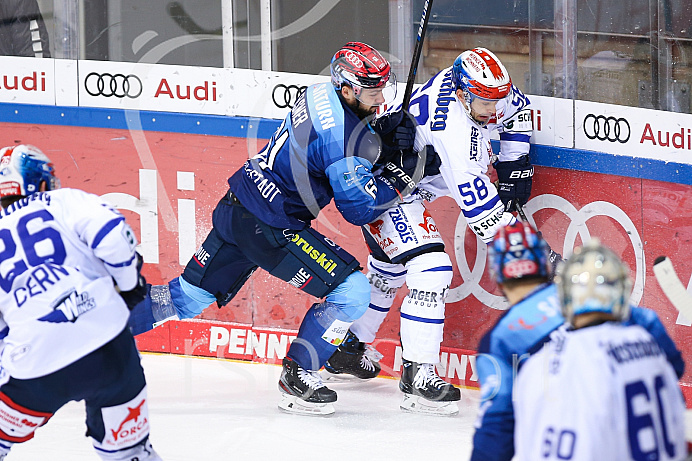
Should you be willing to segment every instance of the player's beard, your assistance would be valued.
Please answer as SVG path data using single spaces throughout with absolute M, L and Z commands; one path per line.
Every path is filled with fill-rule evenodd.
M 356 98 L 354 103 L 346 103 L 356 115 L 360 119 L 362 120 L 375 115 L 378 106 L 367 106 L 363 104 Z

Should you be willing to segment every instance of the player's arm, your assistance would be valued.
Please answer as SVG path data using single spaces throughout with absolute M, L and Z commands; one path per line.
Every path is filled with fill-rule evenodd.
M 675 344 L 668 334 L 655 311 L 646 308 L 631 306 L 631 315 L 628 323 L 640 325 L 648 331 L 656 340 L 659 345 L 666 355 L 668 360 L 673 367 L 678 377 L 681 378 L 684 372 L 685 364 L 681 353 L 677 348 Z
M 336 207 L 346 220 L 352 224 L 360 226 L 372 221 L 386 210 L 389 205 L 398 199 L 398 192 L 388 181 L 379 176 L 375 177 L 372 173 L 372 163 L 368 159 L 354 156 L 344 158 L 333 163 L 326 169 L 327 176 L 334 192 L 334 199 Z
M 506 109 L 506 116 L 499 120 L 496 127 L 499 133 L 500 141 L 500 152 L 497 160 L 493 165 L 497 171 L 499 195 L 507 211 L 513 211 L 516 201 L 523 206 L 530 197 L 534 170 L 529 158 L 530 140 L 533 130 L 532 113 L 530 107 L 530 100 L 517 88 L 513 85 L 512 100 Z
M 514 433 L 514 416 L 512 402 L 513 371 L 510 364 L 498 357 L 491 354 L 485 349 L 481 346 L 476 361 L 476 365 L 481 389 L 481 400 L 474 433 L 471 461 L 510 461 L 514 453 L 513 437 Z M 486 350 L 484 354 L 481 350 Z
M 112 276 L 120 291 L 125 292 L 132 290 L 141 285 L 142 281 L 139 273 L 141 262 L 135 250 L 137 240 L 133 231 L 124 218 L 117 210 L 95 195 L 72 189 L 72 193 L 80 196 L 73 198 L 73 203 L 80 203 L 79 208 L 73 215 L 74 227 L 80 238 L 93 252 L 95 256 L 102 260 L 108 273 Z
M 466 219 L 469 226 L 483 242 L 489 243 L 499 228 L 515 221 L 515 217 L 510 213 L 506 212 L 497 190 L 491 182 L 488 176 L 477 167 L 468 167 L 468 169 L 446 167 L 442 164 L 440 171 L 448 186 L 451 196 L 455 199 Z

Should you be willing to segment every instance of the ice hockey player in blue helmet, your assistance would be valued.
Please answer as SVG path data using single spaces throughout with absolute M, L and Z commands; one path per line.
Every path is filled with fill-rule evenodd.
M 51 160 L 37 148 L 29 145 L 17 145 L 0 149 L 0 193 L 1 203 L 0 238 L 4 244 L 0 264 L 0 343 L 1 355 L 0 392 L 3 421 L 0 427 L 0 459 L 4 459 L 14 444 L 26 442 L 67 402 L 85 400 L 87 432 L 99 457 L 106 461 L 162 461 L 149 443 L 149 423 L 147 387 L 138 352 L 128 325 L 130 309 L 145 297 L 146 283 L 140 272 L 141 260 L 135 250 L 137 243 L 134 233 L 121 214 L 97 196 L 75 189 L 61 189 Z M 69 459 L 67 452 L 54 458 Z
M 578 248 L 560 270 L 556 279 L 561 311 L 570 328 L 556 331 L 542 349 L 526 360 L 516 378 L 514 397 L 516 461 L 535 460 L 538 452 L 544 459 L 566 459 L 584 461 L 597 459 L 624 460 L 656 459 L 661 460 L 687 460 L 687 448 L 685 438 L 685 403 L 674 368 L 666 359 L 665 353 L 651 333 L 638 324 L 630 322 L 631 308 L 629 301 L 631 286 L 628 268 L 615 253 L 593 239 L 582 247 Z
M 516 376 L 530 355 L 540 350 L 552 335 L 565 329 L 565 319 L 562 315 L 557 287 L 550 282 L 552 267 L 548 260 L 548 247 L 541 235 L 527 223 L 519 222 L 499 229 L 489 247 L 489 264 L 493 275 L 511 307 L 482 338 L 479 345 L 476 365 L 481 389 L 481 398 L 473 442 L 472 461 L 510 461 L 515 453 L 515 426 L 513 402 L 513 390 Z M 684 365 L 681 355 L 654 311 L 645 308 L 630 306 L 631 314 L 627 322 L 640 325 L 654 337 L 678 375 L 682 376 Z

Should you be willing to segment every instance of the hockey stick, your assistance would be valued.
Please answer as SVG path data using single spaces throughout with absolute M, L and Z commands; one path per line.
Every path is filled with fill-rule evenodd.
M 674 306 L 682 315 L 688 319 L 692 319 L 692 297 L 687 291 L 674 270 L 671 260 L 665 256 L 659 256 L 654 263 L 653 270 L 658 283 L 667 297 Z
M 515 208 L 521 220 L 526 223 L 530 223 L 524 211 L 522 206 L 519 202 L 515 202 Z
M 423 10 L 418 31 L 417 39 L 409 72 L 406 86 L 403 98 L 402 107 L 404 111 L 408 110 L 413 87 L 420 58 L 423 43 L 432 8 L 433 0 L 426 0 L 424 5 Z

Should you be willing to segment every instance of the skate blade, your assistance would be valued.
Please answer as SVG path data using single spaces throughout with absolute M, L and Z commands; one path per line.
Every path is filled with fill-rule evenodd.
M 408 394 L 404 394 L 403 400 L 399 407 L 404 411 L 414 413 L 438 416 L 453 416 L 458 414 L 459 410 L 455 401 L 433 401 L 425 399 L 422 397 Z
M 278 404 L 278 407 L 283 411 L 294 414 L 312 416 L 326 416 L 336 413 L 333 404 L 329 403 L 314 403 L 303 400 L 296 396 L 291 395 L 281 392 L 281 399 Z

